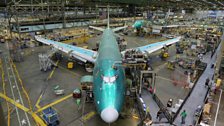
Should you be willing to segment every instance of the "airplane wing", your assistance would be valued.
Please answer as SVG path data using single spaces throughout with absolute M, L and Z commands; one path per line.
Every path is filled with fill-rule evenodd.
M 93 26 L 89 26 L 91 28 L 102 32 L 106 29 L 102 28 Z
M 119 31 L 128 27 L 129 26 L 124 26 L 122 27 L 118 27 L 113 29 L 113 32 L 115 32 Z
M 151 44 L 135 48 L 133 49 L 137 49 L 137 50 L 142 52 L 144 55 L 145 53 L 149 54 L 163 48 L 164 47 L 168 46 L 180 41 L 181 37 L 178 37 L 176 38 L 164 41 Z M 126 50 L 120 53 L 124 54 L 126 51 Z M 128 50 L 130 50 L 129 48 Z
M 74 57 L 79 60 L 83 62 L 87 62 L 88 61 L 94 63 L 97 55 L 97 52 L 90 50 L 75 46 L 66 44 L 59 42 L 42 38 L 38 36 L 35 36 L 35 39 L 40 42 L 45 44 L 50 45 L 57 49 L 61 51 L 69 54 L 69 55 Z
M 128 27 L 127 25 L 124 26 L 111 29 L 114 31 L 112 32 L 116 32 L 119 31 Z M 102 32 L 106 29 L 100 27 L 90 26 L 88 27 Z

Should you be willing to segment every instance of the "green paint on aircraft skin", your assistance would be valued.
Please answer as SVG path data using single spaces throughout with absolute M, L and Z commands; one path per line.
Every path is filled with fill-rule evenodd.
M 139 20 L 135 21 L 135 22 L 132 27 L 136 28 L 137 29 L 138 29 L 142 27 L 144 22 L 143 20 Z
M 93 88 L 94 94 L 94 100 L 98 113 L 100 114 L 102 110 L 108 107 L 112 107 L 116 109 L 119 113 L 121 110 L 123 105 L 125 94 L 126 87 L 125 86 L 125 75 L 124 68 L 120 65 L 122 64 L 115 64 L 115 63 L 120 62 L 121 62 L 122 59 L 120 51 L 115 37 L 113 31 L 109 28 L 108 28 L 104 30 L 99 47 L 98 54 L 98 56 L 95 63 L 93 74 L 94 84 Z M 111 82 L 107 82 L 103 80 L 103 76 L 107 78 L 110 77 L 115 77 L 116 75 L 116 81 Z M 114 67 L 114 63 L 116 67 L 115 69 Z

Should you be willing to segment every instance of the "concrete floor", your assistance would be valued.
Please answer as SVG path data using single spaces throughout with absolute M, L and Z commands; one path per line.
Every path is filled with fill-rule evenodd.
M 169 99 L 172 98 L 173 100 L 173 105 L 178 102 L 178 99 L 180 99 L 184 100 L 185 98 L 188 94 L 190 90 L 191 89 L 184 88 L 183 85 L 187 80 L 186 77 L 187 79 L 186 75 L 180 75 L 184 73 L 179 74 L 176 72 L 177 70 L 174 71 L 168 70 L 165 68 L 160 70 L 157 75 L 160 76 L 164 76 L 162 77 L 167 78 L 172 80 L 172 79 L 174 75 L 176 80 L 177 78 L 179 82 L 181 79 L 183 83 L 179 83 L 178 85 L 174 85 L 174 83 L 172 81 L 169 81 L 166 79 L 157 78 L 156 81 L 156 94 L 165 106 Z
M 65 63 L 60 63 L 60 65 L 65 67 L 65 69 L 57 68 L 54 73 L 51 79 L 47 81 L 46 80 L 50 73 L 50 71 L 46 72 L 42 72 L 39 68 L 38 55 L 40 53 L 45 52 L 50 48 L 43 46 L 41 47 L 36 47 L 31 50 L 35 50 L 34 51 L 25 55 L 24 58 L 24 62 L 16 63 L 17 67 L 26 89 L 30 96 L 32 105 L 36 111 L 37 108 L 34 107 L 42 91 L 46 91 L 41 99 L 40 106 L 43 106 L 63 97 L 64 96 L 56 96 L 53 91 L 53 87 L 56 85 L 60 85 L 61 88 L 65 89 L 65 95 L 71 94 L 74 89 L 80 87 L 79 81 L 81 76 L 85 75 L 90 73 L 85 72 L 84 67 L 75 64 L 75 68 L 71 70 L 66 69 Z M 82 115 L 82 111 L 77 109 L 78 107 L 75 102 L 74 98 L 70 98 L 54 106 L 58 113 L 59 113 L 59 117 L 61 122 L 60 126 L 65 126 L 82 125 L 81 117 Z M 170 97 L 174 99 L 184 98 L 188 89 L 184 89 L 180 86 L 175 86 L 171 83 L 167 83 L 166 81 L 159 79 L 156 80 L 157 90 L 157 94 L 165 105 L 167 101 Z M 125 36 L 124 38 L 128 41 L 128 48 L 144 45 L 158 41 L 162 40 L 158 38 L 156 39 L 147 39 L 140 37 L 131 36 L 129 37 Z M 150 106 L 152 116 L 154 121 L 156 121 L 155 116 L 158 109 L 157 105 L 152 101 L 150 94 L 149 95 L 147 92 L 143 93 L 143 98 L 148 106 Z M 105 125 L 109 125 L 102 121 L 98 115 L 95 115 L 84 123 L 84 125 L 92 126 Z M 131 118 L 127 118 L 121 119 L 110 125 L 127 125 L 134 126 L 137 124 L 138 120 Z M 157 56 L 158 52 L 151 54 L 152 66 L 155 68 L 164 64 L 167 61 L 163 61 Z M 170 78 L 170 74 L 172 74 L 172 71 L 168 71 L 166 68 L 162 67 L 159 71 L 158 69 L 159 76 L 166 78 Z M 84 114 L 89 113 L 87 112 L 95 111 L 95 108 L 93 104 L 86 104 Z M 96 41 L 98 41 L 100 36 L 90 39 L 89 44 L 90 47 L 94 47 Z M 171 55 L 175 53 L 174 47 L 171 47 Z M 15 120 L 11 120 L 12 122 Z

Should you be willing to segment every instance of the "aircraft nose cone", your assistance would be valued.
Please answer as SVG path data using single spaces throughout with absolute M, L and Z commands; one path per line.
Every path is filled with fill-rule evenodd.
M 101 112 L 101 116 L 102 120 L 103 120 L 107 123 L 111 123 L 117 120 L 117 119 L 119 115 L 116 109 L 111 107 L 108 107 L 102 110 L 104 111 Z

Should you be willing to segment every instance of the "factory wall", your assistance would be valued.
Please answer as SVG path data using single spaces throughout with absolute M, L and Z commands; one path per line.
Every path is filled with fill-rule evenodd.
M 38 25 L 22 26 L 19 27 L 19 31 L 22 33 L 23 32 L 28 32 L 41 31 L 45 29 L 46 30 L 58 29 L 63 28 L 63 23 L 55 23 L 57 24 L 52 24 Z M 65 28 L 78 27 L 82 26 L 86 26 L 90 24 L 90 21 L 83 21 L 81 22 L 75 22 L 65 23 Z M 17 28 L 16 25 L 13 25 L 12 27 L 12 31 L 17 32 Z

